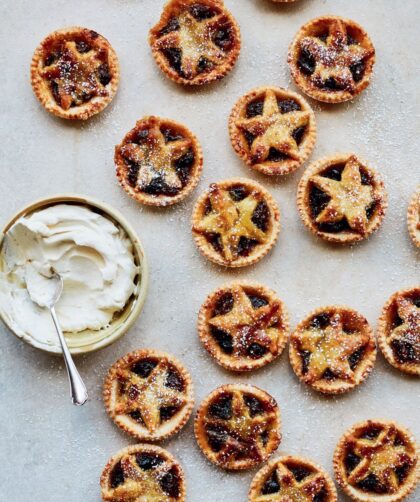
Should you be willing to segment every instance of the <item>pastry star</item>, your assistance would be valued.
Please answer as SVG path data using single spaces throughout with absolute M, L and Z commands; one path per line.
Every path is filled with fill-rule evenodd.
M 368 185 L 362 185 L 359 164 L 355 156 L 351 156 L 348 160 L 342 173 L 340 182 L 320 175 L 314 175 L 310 179 L 314 184 L 331 198 L 326 207 L 320 212 L 316 218 L 316 223 L 332 223 L 340 221 L 345 218 L 351 229 L 363 235 L 367 232 L 368 219 L 366 213 L 366 209 L 375 201 L 372 187 Z
M 413 459 L 404 445 L 394 445 L 397 432 L 393 425 L 389 425 L 384 428 L 376 439 L 350 438 L 348 442 L 353 444 L 353 448 L 355 453 L 363 459 L 360 462 L 350 474 L 348 479 L 351 484 L 355 484 L 364 480 L 369 474 L 373 474 L 377 478 L 380 485 L 387 488 L 392 494 L 399 488 L 399 481 L 395 469 L 403 466 L 407 464 L 412 465 Z
M 211 18 L 198 21 L 188 12 L 184 12 L 178 18 L 179 29 L 162 36 L 156 43 L 157 47 L 161 50 L 173 48 L 181 49 L 182 53 L 181 66 L 181 71 L 183 76 L 188 79 L 194 78 L 200 71 L 200 64 L 203 58 L 209 63 L 213 65 L 218 65 L 225 56 L 225 53 L 215 45 L 212 39 L 213 32 L 212 25 L 221 19 L 223 15 L 217 15 Z
M 309 119 L 309 112 L 299 111 L 294 111 L 287 113 L 281 113 L 277 101 L 276 95 L 272 90 L 268 90 L 265 96 L 262 114 L 251 118 L 245 118 L 237 120 L 236 124 L 239 128 L 255 137 L 250 149 L 254 162 L 261 162 L 266 160 L 270 152 L 270 148 L 274 148 L 293 159 L 299 160 L 300 156 L 299 148 L 295 140 L 292 135 L 297 128 L 308 125 Z
M 237 257 L 240 238 L 243 237 L 263 243 L 266 239 L 266 234 L 255 225 L 252 221 L 252 217 L 255 209 L 260 201 L 261 197 L 258 193 L 253 192 L 244 199 L 240 201 L 233 201 L 227 190 L 221 188 L 214 183 L 210 188 L 209 198 L 212 206 L 212 211 L 203 217 L 201 221 L 194 226 L 193 230 L 198 233 L 205 234 L 216 234 L 220 235 L 222 247 L 222 254 L 227 261 L 232 261 Z
M 214 317 L 209 320 L 209 324 L 230 334 L 233 338 L 234 354 L 241 355 L 246 354 L 249 347 L 253 342 L 257 342 L 264 347 L 274 353 L 276 352 L 276 342 L 279 331 L 273 326 L 279 320 L 278 315 L 280 306 L 276 301 L 269 304 L 258 309 L 254 309 L 250 300 L 241 287 L 235 287 L 232 291 L 234 299 L 234 305 L 232 310 L 227 314 Z
M 333 78 L 339 87 L 350 92 L 354 92 L 355 88 L 355 82 L 350 67 L 361 62 L 374 54 L 374 50 L 365 48 L 357 44 L 348 44 L 346 27 L 344 22 L 340 20 L 334 20 L 329 27 L 329 34 L 325 43 L 317 37 L 308 36 L 303 38 L 300 42 L 301 49 L 306 50 L 315 60 L 315 71 L 311 74 L 310 78 L 313 83 L 318 86 L 322 86 L 328 79 Z
M 182 182 L 173 164 L 177 160 L 187 153 L 191 146 L 190 140 L 182 139 L 166 143 L 163 135 L 159 128 L 158 124 L 154 124 L 151 128 L 145 141 L 139 145 L 134 143 L 128 143 L 122 147 L 121 152 L 124 158 L 139 166 L 139 171 L 137 181 L 137 185 L 141 190 L 145 190 L 149 186 L 157 179 L 161 179 L 169 188 L 182 189 Z
M 309 364 L 307 373 L 302 376 L 306 383 L 312 383 L 322 378 L 328 368 L 336 377 L 348 380 L 354 382 L 354 373 L 349 364 L 348 357 L 368 343 L 369 339 L 368 335 L 359 333 L 357 334 L 345 334 L 340 314 L 336 313 L 331 319 L 330 323 L 325 329 L 313 328 L 297 333 L 295 338 L 301 351 L 310 351 L 310 355 Z
M 403 320 L 403 324 L 397 327 L 393 330 L 388 338 L 389 343 L 395 340 L 401 340 L 411 345 L 415 353 L 417 362 L 420 362 L 420 309 L 408 299 L 400 295 L 396 300 L 399 317 Z
M 124 476 L 124 483 L 120 485 L 113 490 L 113 497 L 117 500 L 125 500 L 130 501 L 139 500 L 146 502 L 159 500 L 163 500 L 164 494 L 159 482 L 159 479 L 167 468 L 164 464 L 153 469 L 143 470 L 138 466 L 134 455 L 124 455 L 121 460 L 121 466 Z M 137 497 L 142 497 L 141 500 Z
M 98 59 L 98 55 L 95 51 L 91 50 L 85 53 L 81 53 L 77 50 L 75 41 L 66 41 L 58 59 L 41 71 L 41 76 L 53 82 L 57 85 L 57 94 L 60 101 L 60 105 L 64 110 L 68 110 L 74 101 L 78 105 L 83 103 L 86 97 L 90 97 L 100 95 L 102 96 L 108 93 L 99 82 L 97 71 L 103 62 Z
M 144 379 L 129 370 L 123 369 L 118 370 L 118 379 L 126 384 L 127 390 L 125 394 L 121 395 L 121 399 L 115 410 L 117 415 L 127 415 L 136 411 L 140 413 L 141 418 L 149 432 L 154 433 L 160 424 L 160 410 L 162 407 L 175 406 L 179 408 L 185 404 L 185 399 L 182 393 L 176 390 L 166 386 L 167 374 L 167 365 L 161 361 L 152 371 L 148 377 Z
M 314 496 L 321 490 L 325 483 L 323 475 L 319 473 L 315 473 L 306 477 L 302 481 L 297 481 L 292 472 L 283 464 L 279 462 L 276 467 L 276 473 L 280 488 L 278 492 L 267 495 L 261 495 L 256 498 L 254 502 L 311 502 L 314 500 Z
M 224 445 L 218 454 L 221 461 L 225 464 L 230 459 L 236 457 L 238 453 L 245 454 L 257 459 L 261 459 L 263 446 L 261 438 L 262 432 L 270 430 L 274 417 L 273 412 L 265 411 L 261 414 L 252 417 L 249 409 L 244 400 L 244 395 L 238 391 L 232 392 L 232 417 L 226 420 L 212 417 L 207 419 L 207 424 L 211 424 L 221 426 L 227 433 L 227 438 Z

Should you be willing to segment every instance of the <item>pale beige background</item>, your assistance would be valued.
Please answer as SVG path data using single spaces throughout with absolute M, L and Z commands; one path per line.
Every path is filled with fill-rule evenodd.
M 124 339 L 100 352 L 77 360 L 92 398 L 81 410 L 72 406 L 68 397 L 67 380 L 62 361 L 44 354 L 17 340 L 1 325 L 0 342 L 0 439 L 1 443 L 0 498 L 12 502 L 99 502 L 98 480 L 106 459 L 120 448 L 135 442 L 116 428 L 104 412 L 101 396 L 102 381 L 109 365 L 128 351 L 142 346 L 168 350 L 182 359 L 193 374 L 198 402 L 218 384 L 237 381 L 255 383 L 275 395 L 282 410 L 284 436 L 279 453 L 308 455 L 331 471 L 332 452 L 341 433 L 354 422 L 369 417 L 388 417 L 411 427 L 420 440 L 418 381 L 394 371 L 380 355 L 371 378 L 357 390 L 341 397 L 324 398 L 303 387 L 291 371 L 286 353 L 265 370 L 237 377 L 221 370 L 199 344 L 195 328 L 197 310 L 208 292 L 223 282 L 236 278 L 260 280 L 278 291 L 290 310 L 292 326 L 313 308 L 330 303 L 346 303 L 360 310 L 375 325 L 382 305 L 394 290 L 417 283 L 419 278 L 418 254 L 409 240 L 405 224 L 406 205 L 419 177 L 418 22 L 420 11 L 418 1 L 302 0 L 287 6 L 264 0 L 225 0 L 242 27 L 243 45 L 241 57 L 234 71 L 220 83 L 198 90 L 184 89 L 168 81 L 154 65 L 147 43 L 147 32 L 160 14 L 163 0 L 100 0 L 82 1 L 16 0 L 0 6 L 1 88 L 0 149 L 1 153 L 0 204 L 2 223 L 18 208 L 36 198 L 66 191 L 85 193 L 104 200 L 123 212 L 143 240 L 151 265 L 151 286 L 143 315 Z M 339 106 L 314 105 L 319 132 L 313 159 L 339 151 L 355 150 L 383 173 L 390 196 L 389 211 L 381 230 L 367 242 L 352 248 L 334 248 L 315 239 L 302 226 L 295 207 L 296 186 L 303 169 L 281 180 L 270 180 L 249 170 L 233 153 L 227 133 L 227 116 L 235 100 L 249 88 L 263 84 L 291 86 L 286 60 L 287 45 L 302 23 L 324 13 L 340 14 L 358 20 L 370 33 L 378 53 L 372 86 L 353 102 Z M 110 39 L 121 60 L 121 87 L 111 107 L 86 124 L 73 124 L 48 116 L 34 98 L 27 78 L 32 51 L 43 37 L 56 28 L 77 24 L 95 29 Z M 250 176 L 268 187 L 282 208 L 282 232 L 273 253 L 251 269 L 228 272 L 206 262 L 197 252 L 190 235 L 190 214 L 195 197 L 212 181 L 232 176 Z M 199 187 L 188 200 L 174 208 L 163 210 L 141 208 L 118 187 L 114 174 L 113 147 L 134 124 L 144 114 L 158 114 L 182 121 L 198 135 L 204 149 L 204 172 Z M 188 500 L 194 502 L 244 501 L 253 473 L 227 474 L 207 463 L 194 442 L 191 422 L 177 437 L 165 444 L 184 464 L 188 482 Z M 420 500 L 420 490 L 410 500 Z

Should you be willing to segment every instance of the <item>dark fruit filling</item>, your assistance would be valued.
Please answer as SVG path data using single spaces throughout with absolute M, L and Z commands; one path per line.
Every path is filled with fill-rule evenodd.
M 270 213 L 267 203 L 264 201 L 260 201 L 257 205 L 253 213 L 252 217 L 252 221 L 258 228 L 264 232 L 266 232 L 268 228 L 269 219 Z
M 347 36 L 347 45 L 358 45 L 358 41 L 352 36 L 349 33 Z
M 264 102 L 260 98 L 257 100 L 251 101 L 251 102 L 247 104 L 246 111 L 246 116 L 247 118 L 251 118 L 260 115 L 262 115 L 263 111 Z
M 164 407 L 160 408 L 160 420 L 163 422 L 168 420 L 172 418 L 178 410 L 179 409 L 175 406 L 166 406 L 168 407 Z
M 166 380 L 165 385 L 170 388 L 174 389 L 180 392 L 184 391 L 184 382 L 181 376 L 177 371 L 173 369 L 169 369 L 168 371 Z
M 162 489 L 165 493 L 171 497 L 177 498 L 180 494 L 179 485 L 179 478 L 176 467 L 172 467 L 169 472 L 163 475 L 159 482 Z
M 283 114 L 295 111 L 300 111 L 301 107 L 299 103 L 292 99 L 278 99 L 277 101 L 278 107 L 281 113 Z
M 328 368 L 324 371 L 324 372 L 322 376 L 323 379 L 330 381 L 336 378 L 335 374 Z
M 363 60 L 354 64 L 349 67 L 351 73 L 354 81 L 357 82 L 361 81 L 364 75 L 365 69 L 365 64 Z
M 315 59 L 314 58 L 309 52 L 307 49 L 301 49 L 298 61 L 298 66 L 301 71 L 306 75 L 310 75 L 315 71 L 316 63 Z
M 83 40 L 78 40 L 80 41 L 76 41 L 76 49 L 77 49 L 79 53 L 86 53 L 93 49 L 92 48 L 87 42 Z
M 213 17 L 217 14 L 214 10 L 207 6 L 202 4 L 196 3 L 197 4 L 193 4 L 190 8 L 190 12 L 193 17 L 199 21 Z
M 140 392 L 137 386 L 131 384 L 128 390 L 128 396 L 130 400 L 137 400 L 140 395 Z
M 274 471 L 264 484 L 262 488 L 261 492 L 263 495 L 267 495 L 279 492 L 280 490 L 280 485 L 278 479 L 277 473 L 278 472 Z
M 317 39 L 318 37 L 322 42 L 326 43 L 328 38 L 329 34 L 330 33 L 327 32 L 317 35 Z
M 178 48 L 164 48 L 166 49 L 162 49 L 162 52 L 168 61 L 169 65 L 182 77 L 183 76 L 182 65 L 182 50 Z
M 366 171 L 364 169 L 360 169 L 361 181 L 362 184 L 365 185 L 371 185 L 372 183 L 371 175 Z
M 138 175 L 140 168 L 139 164 L 132 162 L 127 159 L 124 159 L 125 162 L 128 168 L 127 179 L 130 186 L 135 187 L 137 184 L 138 179 Z
M 408 463 L 394 469 L 397 476 L 400 485 L 405 480 L 408 475 L 410 468 L 410 464 Z
M 140 376 L 142 378 L 147 378 L 155 367 L 156 367 L 158 363 L 156 360 L 144 359 L 142 360 L 137 362 L 132 365 L 131 370 L 133 372 Z
M 232 336 L 224 331 L 212 326 L 211 329 L 211 333 L 212 335 L 216 340 L 222 351 L 227 354 L 232 354 L 233 352 L 233 341 Z
M 216 452 L 220 451 L 222 449 L 228 438 L 228 434 L 227 430 L 223 427 L 219 425 L 213 424 L 208 424 L 206 427 L 206 431 L 209 444 L 212 450 Z
M 168 24 L 163 28 L 159 31 L 158 36 L 162 36 L 174 31 L 178 30 L 180 27 L 178 19 L 174 17 L 175 18 L 171 18 Z
M 327 313 L 321 313 L 313 318 L 310 323 L 311 327 L 318 329 L 325 329 L 330 323 L 330 315 Z
M 252 145 L 256 137 L 256 136 L 247 131 L 243 131 L 243 134 L 248 146 L 248 148 L 251 148 Z
M 330 233 L 339 233 L 345 231 L 351 231 L 351 227 L 348 224 L 347 220 L 343 218 L 343 220 L 333 223 L 322 223 L 318 225 L 319 230 L 323 232 Z
M 212 315 L 214 317 L 222 315 L 226 315 L 227 313 L 231 311 L 234 305 L 234 299 L 232 293 L 228 292 L 219 297 L 215 305 Z
M 152 179 L 148 185 L 142 188 L 142 192 L 152 195 L 159 195 L 174 196 L 179 192 L 179 188 L 169 186 L 161 175 L 158 174 Z
M 312 352 L 304 350 L 306 351 L 300 351 L 300 353 L 299 354 L 302 360 L 302 373 L 305 374 L 308 372 L 309 368 L 309 365 L 311 353 Z
M 357 483 L 358 487 L 365 491 L 377 493 L 384 493 L 387 491 L 385 487 L 381 486 L 377 477 L 372 473 L 365 478 L 359 482 Z
M 309 203 L 311 211 L 312 217 L 316 218 L 327 205 L 331 198 L 324 192 L 315 186 L 312 186 L 310 190 L 309 197 Z
M 120 461 L 115 464 L 110 474 L 110 484 L 111 488 L 116 488 L 120 485 L 124 483 L 124 473 Z
M 244 199 L 248 196 L 248 190 L 243 186 L 235 186 L 237 187 L 233 187 L 229 190 L 229 194 L 231 198 L 235 201 L 240 201 Z
M 273 147 L 270 147 L 268 157 L 267 155 L 267 160 L 269 161 L 276 162 L 280 162 L 289 159 L 289 156 L 280 151 Z
M 230 420 L 232 417 L 232 396 L 221 396 L 214 401 L 209 407 L 209 411 L 210 415 L 223 420 Z
M 420 363 L 420 352 L 416 349 L 414 344 L 412 340 L 407 340 L 402 338 L 391 341 L 391 345 L 394 355 L 399 363 Z
M 49 66 L 55 62 L 60 56 L 60 54 L 52 53 L 51 53 L 47 55 L 44 60 L 44 66 Z
M 374 200 L 365 210 L 367 219 L 370 220 L 374 214 L 375 212 L 376 206 L 377 208 L 377 204 Z
M 349 450 L 344 460 L 347 474 L 349 474 L 355 469 L 362 459 L 357 455 Z
M 209 60 L 203 56 L 201 56 L 197 64 L 197 71 L 200 73 L 204 73 L 202 72 L 208 71 L 214 68 L 214 63 Z
M 377 427 L 372 427 L 368 429 L 360 436 L 363 439 L 367 439 L 372 440 L 376 439 L 379 435 L 381 431 L 381 429 Z
M 247 295 L 249 299 L 251 302 L 253 308 L 256 309 L 260 308 L 264 306 L 268 305 L 269 302 L 263 297 L 255 295 L 249 294 L 247 292 Z
M 251 417 L 253 417 L 258 414 L 260 414 L 264 412 L 264 408 L 262 403 L 256 398 L 253 396 L 244 396 L 244 401 L 247 406 L 249 409 Z
M 248 347 L 247 352 L 248 354 L 251 358 L 258 359 L 262 357 L 267 353 L 267 349 L 263 346 L 257 343 L 253 343 Z
M 136 456 L 136 461 L 138 465 L 141 469 L 146 471 L 148 470 L 155 469 L 155 468 L 163 463 L 163 458 L 159 457 L 152 453 L 138 453 Z
M 303 139 L 306 128 L 306 126 L 300 126 L 293 131 L 292 134 L 293 139 L 296 141 L 297 145 L 300 145 Z
M 238 246 L 237 249 L 238 255 L 243 256 L 248 256 L 258 243 L 258 241 L 253 239 L 250 239 L 244 236 L 241 236 L 239 240 Z
M 334 77 L 330 77 L 321 83 L 321 85 L 324 89 L 333 91 L 344 90 L 346 86 L 344 86 L 338 82 L 337 81 Z
M 343 171 L 345 166 L 342 164 L 338 164 L 329 167 L 325 170 L 320 173 L 321 176 L 337 181 L 341 181 L 342 171 Z
M 144 425 L 144 422 L 139 411 L 134 411 L 130 413 L 129 412 L 129 416 L 135 421 L 140 424 Z
M 148 129 L 144 129 L 142 130 L 136 131 L 135 136 L 132 141 L 137 144 L 143 144 L 148 137 L 149 135 L 149 131 Z
M 348 360 L 351 370 L 354 371 L 359 363 L 365 351 L 365 347 L 362 347 L 348 357 Z
M 412 299 L 413 304 L 418 308 L 420 308 L 420 298 L 416 298 Z
M 104 62 L 99 66 L 97 70 L 100 83 L 104 86 L 108 85 L 111 80 L 111 76 L 110 69 L 108 63 Z
M 216 233 L 210 233 L 206 235 L 207 239 L 209 242 L 217 252 L 222 253 L 223 251 L 223 245 L 221 239 L 220 234 Z
M 190 148 L 184 155 L 174 162 L 174 166 L 177 173 L 183 186 L 185 186 L 189 179 L 191 174 L 191 170 L 194 164 L 195 158 L 194 152 Z
M 183 139 L 183 136 L 176 131 L 170 128 L 166 127 L 161 127 L 161 131 L 164 137 L 166 143 L 177 141 Z M 147 129 L 146 132 L 148 133 Z
M 293 466 L 287 465 L 288 469 L 293 473 L 293 475 L 298 482 L 302 481 L 304 479 L 310 475 L 313 472 L 308 469 L 302 466 Z
M 233 46 L 234 39 L 233 39 L 231 27 L 228 25 L 220 26 L 215 32 L 212 37 L 214 44 L 224 51 L 227 52 L 231 50 Z

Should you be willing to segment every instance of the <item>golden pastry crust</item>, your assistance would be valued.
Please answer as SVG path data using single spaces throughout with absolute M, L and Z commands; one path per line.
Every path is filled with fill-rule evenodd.
M 103 397 L 106 410 L 115 423 L 126 432 L 139 440 L 152 441 L 162 440 L 177 433 L 187 422 L 191 414 L 194 403 L 194 393 L 192 381 L 190 375 L 181 363 L 174 357 L 166 353 L 148 349 L 141 349 L 127 354 L 112 365 L 105 379 L 103 389 Z
M 248 502 L 281 502 L 285 501 L 298 502 L 309 502 L 317 500 L 321 500 L 324 502 L 337 502 L 337 492 L 333 481 L 328 473 L 321 467 L 312 461 L 308 459 L 298 456 L 282 456 L 282 457 L 270 460 L 254 477 L 250 487 Z
M 379 345 L 383 354 L 389 363 L 396 368 L 406 373 L 414 375 L 420 376 L 420 286 L 401 290 L 393 294 L 386 303 L 383 308 L 381 316 L 379 319 L 377 333 Z
M 351 244 L 365 239 L 381 226 L 387 207 L 387 197 L 383 181 L 377 171 L 370 167 L 353 154 L 349 153 L 325 157 L 311 164 L 305 171 L 298 185 L 297 198 L 298 209 L 302 220 L 306 227 L 316 235 L 327 241 L 343 244 Z
M 208 459 L 220 467 L 230 470 L 240 470 L 252 468 L 264 461 L 277 449 L 281 441 L 280 426 L 280 411 L 275 399 L 267 393 L 257 387 L 245 384 L 229 384 L 218 387 L 205 398 L 198 409 L 195 421 L 195 435 L 199 446 Z
M 195 135 L 185 126 L 172 120 L 152 116 L 148 116 L 137 121 L 136 126 L 127 133 L 120 144 L 116 146 L 114 159 L 116 166 L 116 174 L 122 188 L 133 198 L 143 204 L 155 206 L 166 206 L 174 204 L 187 197 L 197 185 L 201 175 L 203 163 L 202 149 Z
M 290 362 L 295 373 L 303 382 L 320 392 L 330 394 L 342 393 L 352 389 L 364 381 L 373 368 L 376 357 L 376 346 L 373 333 L 366 319 L 358 312 L 346 306 L 334 306 L 320 307 L 313 311 L 302 321 L 298 325 L 290 337 L 289 352 Z
M 105 38 L 94 31 L 80 27 L 68 27 L 51 33 L 42 41 L 35 51 L 31 63 L 31 82 L 35 95 L 47 111 L 61 118 L 74 120 L 76 119 L 85 120 L 102 111 L 112 100 L 117 90 L 120 76 L 118 58 L 113 48 Z
M 159 22 L 150 30 L 149 41 L 153 55 L 159 67 L 169 78 L 178 83 L 189 85 L 202 85 L 222 78 L 233 68 L 240 53 L 241 43 L 240 29 L 235 19 L 226 8 L 222 0 L 170 0 L 165 6 Z
M 272 361 L 281 354 L 287 342 L 289 325 L 288 316 L 284 303 L 279 299 L 274 291 L 260 284 L 240 281 L 219 288 L 211 293 L 201 307 L 198 318 L 198 332 L 203 345 L 219 364 L 227 369 L 235 371 L 249 371 L 264 366 Z
M 315 116 L 308 102 L 296 93 L 288 90 L 276 87 L 259 87 L 248 92 L 237 101 L 232 110 L 229 120 L 229 132 L 232 145 L 237 154 L 249 167 L 268 175 L 282 175 L 292 172 L 302 165 L 312 152 L 316 138 L 316 129 Z
M 186 488 L 185 477 L 181 465 L 168 451 L 160 447 L 147 444 L 137 444 L 122 449 L 109 460 L 101 476 L 100 481 L 102 500 L 110 502 L 143 502 L 147 500 L 157 500 L 161 502 L 184 502 L 186 498 Z
M 373 419 L 358 423 L 344 433 L 337 445 L 334 456 L 334 468 L 336 480 L 349 497 L 358 502 L 399 502 L 408 496 L 414 489 L 418 481 L 419 474 L 418 461 L 418 448 L 410 431 L 393 421 Z
M 408 208 L 407 215 L 407 224 L 409 233 L 416 247 L 420 249 L 420 185 L 413 195 Z
M 242 178 L 234 178 L 211 184 L 208 190 L 201 195 L 195 205 L 192 216 L 192 230 L 195 243 L 202 254 L 215 263 L 229 267 L 242 267 L 255 263 L 264 257 L 272 248 L 277 240 L 280 229 L 280 212 L 277 204 L 267 190 L 253 180 Z
M 313 98 L 324 102 L 335 103 L 347 101 L 355 97 L 369 85 L 375 60 L 375 49 L 366 31 L 356 22 L 336 16 L 323 16 L 314 19 L 303 25 L 296 35 L 289 48 L 288 61 L 292 76 L 298 86 L 307 94 Z

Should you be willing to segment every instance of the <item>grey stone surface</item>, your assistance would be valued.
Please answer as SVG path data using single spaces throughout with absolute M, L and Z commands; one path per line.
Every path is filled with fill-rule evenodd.
M 394 371 L 380 355 L 371 377 L 355 391 L 340 397 L 325 398 L 302 387 L 289 366 L 287 354 L 261 371 L 237 376 L 221 370 L 206 353 L 196 337 L 196 314 L 208 291 L 222 283 L 237 278 L 258 280 L 277 290 L 288 306 L 293 326 L 315 306 L 341 302 L 360 310 L 374 326 L 384 302 L 394 290 L 419 282 L 418 254 L 408 238 L 405 221 L 407 202 L 419 178 L 418 28 L 413 21 L 420 16 L 419 2 L 368 2 L 364 0 L 301 0 L 286 6 L 265 0 L 225 0 L 241 24 L 243 40 L 242 54 L 235 70 L 223 81 L 202 89 L 182 89 L 165 78 L 153 62 L 147 42 L 147 32 L 160 14 L 163 0 L 92 0 L 88 2 L 14 0 L 0 5 L 1 89 L 0 151 L 1 155 L 0 198 L 1 222 L 5 222 L 17 209 L 39 197 L 70 191 L 95 196 L 117 207 L 135 227 L 146 248 L 151 266 L 151 284 L 143 315 L 127 335 L 111 347 L 77 360 L 92 397 L 83 408 L 72 407 L 68 395 L 67 380 L 62 360 L 32 349 L 0 326 L 0 444 L 2 464 L 0 471 L 0 499 L 12 502 L 99 502 L 99 476 L 109 456 L 134 441 L 117 429 L 107 417 L 101 399 L 101 384 L 109 366 L 127 351 L 143 346 L 167 350 L 181 358 L 192 372 L 198 402 L 217 385 L 228 382 L 251 382 L 271 392 L 281 405 L 284 437 L 278 452 L 310 456 L 331 471 L 332 452 L 341 433 L 354 422 L 370 417 L 385 417 L 405 423 L 420 438 L 418 381 Z M 301 23 L 327 12 L 357 19 L 369 31 L 378 52 L 372 86 L 353 102 L 335 106 L 314 104 L 318 126 L 318 140 L 312 159 L 339 151 L 356 151 L 383 173 L 389 193 L 389 211 L 381 230 L 365 243 L 351 248 L 338 248 L 323 244 L 302 227 L 295 205 L 295 191 L 302 169 L 282 180 L 270 180 L 251 171 L 234 155 L 227 133 L 227 118 L 234 101 L 248 89 L 263 84 L 292 86 L 285 60 L 288 45 Z M 48 115 L 34 98 L 29 82 L 29 65 L 34 48 L 49 31 L 70 25 L 88 26 L 106 36 L 117 50 L 121 64 L 121 85 L 116 99 L 106 111 L 84 124 L 68 123 Z M 255 267 L 227 272 L 206 262 L 198 253 L 190 235 L 190 216 L 194 200 L 210 182 L 232 176 L 247 176 L 263 183 L 279 202 L 282 214 L 282 229 L 276 249 Z M 141 116 L 148 114 L 167 116 L 185 123 L 199 136 L 205 157 L 203 178 L 193 196 L 176 207 L 162 210 L 142 208 L 119 189 L 114 175 L 113 148 Z M 188 500 L 195 502 L 244 501 L 254 472 L 228 474 L 207 463 L 196 446 L 191 421 L 179 435 L 164 444 L 184 465 L 188 482 Z M 419 500 L 419 490 L 409 500 Z

